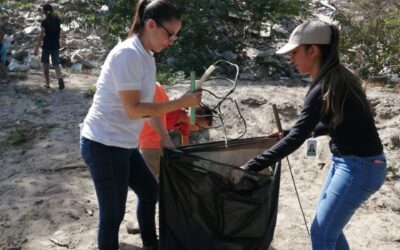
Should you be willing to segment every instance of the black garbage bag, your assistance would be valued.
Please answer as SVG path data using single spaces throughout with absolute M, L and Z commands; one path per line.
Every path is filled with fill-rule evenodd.
M 280 161 L 272 166 L 272 174 L 268 175 L 247 172 L 238 168 L 250 159 L 273 145 L 277 140 L 263 137 L 257 138 L 242 139 L 231 141 L 227 145 L 222 141 L 187 146 L 172 150 L 165 150 L 161 165 L 160 188 L 160 250 L 252 250 L 267 249 L 272 240 L 276 221 L 278 202 L 280 178 Z

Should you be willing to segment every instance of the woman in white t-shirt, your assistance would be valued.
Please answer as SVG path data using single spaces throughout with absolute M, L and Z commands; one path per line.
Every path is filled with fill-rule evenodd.
M 201 99 L 201 92 L 187 93 L 177 100 L 160 103 L 153 103 L 156 69 L 153 52 L 158 52 L 173 44 L 181 27 L 180 15 L 174 3 L 169 0 L 139 0 L 129 38 L 114 47 L 106 59 L 97 83 L 97 90 L 91 107 L 85 119 L 81 133 L 81 153 L 90 170 L 94 183 L 99 205 L 99 218 L 98 241 L 99 249 L 118 249 L 118 231 L 124 216 L 128 187 L 132 189 L 138 197 L 137 216 L 143 243 L 145 249 L 158 249 L 158 243 L 155 224 L 155 217 L 156 203 L 158 199 L 158 183 L 145 163 L 138 149 L 138 137 L 143 125 L 144 118 L 148 117 L 151 124 L 161 134 L 163 147 L 172 147 L 172 143 L 158 115 L 184 107 L 197 106 Z

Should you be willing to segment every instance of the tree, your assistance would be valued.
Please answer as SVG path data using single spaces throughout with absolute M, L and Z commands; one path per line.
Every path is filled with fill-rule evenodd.
M 343 50 L 353 64 L 354 69 L 359 71 L 361 77 L 366 78 L 370 75 L 376 75 L 392 73 L 399 73 L 400 49 L 399 37 L 400 37 L 400 5 L 397 0 L 372 0 L 368 1 L 356 0 L 349 0 L 349 8 L 339 10 L 334 18 L 339 21 L 341 29 L 341 41 L 343 45 Z
M 263 22 L 269 21 L 275 23 L 289 15 L 297 15 L 303 11 L 303 1 L 299 0 L 260 0 L 256 1 L 252 0 L 229 0 L 225 1 L 215 0 L 199 0 L 193 1 L 179 0 L 175 0 L 177 6 L 181 9 L 183 26 L 175 45 L 166 50 L 165 52 L 157 55 L 158 68 L 162 71 L 184 71 L 186 74 L 192 70 L 202 73 L 206 67 L 218 59 L 218 53 L 215 51 L 224 51 L 231 50 L 240 54 L 244 28 L 248 26 L 260 31 Z M 133 14 L 135 9 L 136 1 L 128 0 L 115 0 L 108 15 L 99 16 L 92 22 L 102 24 L 105 30 L 104 37 L 110 48 L 114 46 L 118 40 L 118 38 L 123 39 L 127 37 Z M 91 0 L 98 4 L 97 0 Z

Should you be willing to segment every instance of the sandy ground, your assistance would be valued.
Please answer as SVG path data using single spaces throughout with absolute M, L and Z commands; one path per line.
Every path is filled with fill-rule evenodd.
M 82 74 L 67 74 L 65 91 L 58 91 L 53 80 L 53 88 L 49 90 L 43 88 L 43 79 L 41 74 L 32 72 L 27 80 L 15 81 L 7 86 L 0 86 L 0 139 L 1 143 L 0 167 L 0 249 L 29 249 L 33 250 L 54 249 L 96 249 L 96 234 L 98 210 L 94 188 L 88 171 L 81 158 L 79 151 L 79 127 L 91 103 L 91 98 L 84 97 L 83 93 L 96 83 L 96 77 Z M 385 146 L 389 169 L 386 182 L 379 192 L 360 208 L 344 230 L 352 249 L 400 249 L 400 163 L 399 145 L 394 147 L 393 136 L 399 136 L 400 116 L 400 108 L 399 89 L 372 87 L 367 91 L 377 118 L 379 132 Z M 246 138 L 264 135 L 274 130 L 276 126 L 273 117 L 271 105 L 275 103 L 280 108 L 283 127 L 287 128 L 293 124 L 300 110 L 306 90 L 304 85 L 287 84 L 280 82 L 241 82 L 232 96 L 237 100 L 247 124 Z M 271 249 L 309 249 L 310 244 L 288 169 L 288 163 L 284 159 L 276 232 Z M 306 158 L 304 146 L 288 157 L 292 168 L 308 225 L 312 220 L 321 185 L 330 163 L 327 137 L 320 137 L 319 142 L 318 158 L 314 159 Z M 140 249 L 141 241 L 139 237 L 126 234 L 125 226 L 127 222 L 135 222 L 135 194 L 129 191 L 126 215 L 120 230 L 120 249 Z M 234 138 L 243 132 L 244 127 L 232 103 L 228 102 L 222 106 L 228 136 Z M 192 138 L 194 142 L 222 140 L 224 134 L 221 128 L 201 132 Z M 4 141 L 10 141 L 10 136 L 16 128 L 23 131 L 25 142 L 15 146 L 5 145 Z M 226 92 L 229 86 L 219 83 L 208 83 L 207 88 L 220 94 Z M 188 89 L 188 85 L 176 85 L 167 89 L 171 97 L 176 96 Z M 209 95 L 204 94 L 205 103 L 216 103 Z

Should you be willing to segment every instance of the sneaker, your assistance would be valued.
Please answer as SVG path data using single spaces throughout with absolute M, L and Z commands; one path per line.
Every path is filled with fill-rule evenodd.
M 65 88 L 65 87 L 64 83 L 63 78 L 60 78 L 58 81 L 59 86 L 59 90 L 61 90 Z

